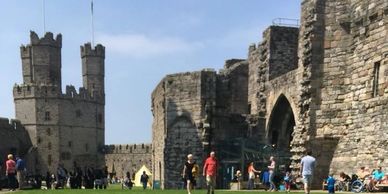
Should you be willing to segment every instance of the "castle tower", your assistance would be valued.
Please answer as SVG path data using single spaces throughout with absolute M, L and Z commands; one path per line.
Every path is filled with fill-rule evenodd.
M 75 87 L 70 85 L 66 86 L 66 92 L 62 94 L 61 85 L 61 34 L 55 40 L 52 33 L 48 33 L 43 37 L 39 38 L 36 33 L 31 32 L 31 43 L 21 47 L 21 53 L 24 84 L 15 85 L 13 91 L 14 97 L 16 118 L 24 125 L 28 133 L 32 143 L 37 149 L 37 158 L 35 167 L 35 171 L 43 173 L 48 171 L 54 172 L 58 165 L 62 164 L 68 169 L 73 167 L 74 162 L 81 166 L 87 166 L 97 168 L 104 166 L 104 157 L 103 153 L 104 143 L 104 128 L 105 124 L 104 120 L 105 114 L 104 103 L 104 46 L 98 45 L 92 49 L 90 44 L 81 47 L 83 73 L 85 87 L 80 88 L 78 92 Z
M 53 38 L 53 34 L 49 32 L 45 34 L 45 36 L 40 39 L 35 32 L 31 31 L 30 34 L 30 44 L 26 46 L 21 46 L 21 52 L 23 75 L 23 80 L 25 84 L 29 84 L 33 83 L 39 85 L 53 85 L 61 87 L 61 56 L 62 38 L 61 33 L 57 35 L 56 39 Z
M 90 43 L 87 43 L 83 46 L 81 46 L 82 69 L 83 82 L 83 86 L 93 95 L 97 94 L 100 96 L 104 96 L 104 67 L 105 51 L 105 47 L 99 44 L 93 48 Z

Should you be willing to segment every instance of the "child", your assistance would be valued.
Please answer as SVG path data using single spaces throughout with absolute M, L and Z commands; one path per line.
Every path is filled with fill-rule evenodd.
M 334 194 L 335 192 L 335 179 L 334 179 L 332 174 L 330 174 L 327 180 L 327 184 L 328 192 L 330 194 Z
M 284 178 L 285 188 L 286 192 L 290 192 L 291 182 L 292 178 L 291 180 L 291 173 L 287 171 L 285 176 Z

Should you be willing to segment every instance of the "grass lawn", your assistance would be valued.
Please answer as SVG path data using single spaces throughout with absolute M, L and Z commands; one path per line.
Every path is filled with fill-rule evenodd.
M 122 190 L 120 186 L 118 185 L 114 185 L 109 187 L 109 189 L 105 190 L 72 190 L 68 189 L 60 190 L 26 190 L 15 192 L 13 193 L 22 194 L 62 194 L 62 193 L 67 194 L 95 194 L 93 193 L 100 194 L 122 194 L 126 193 L 137 194 L 184 194 L 188 193 L 184 190 L 145 190 L 145 191 L 141 188 L 135 188 L 132 190 Z M 273 192 L 255 191 L 232 191 L 222 190 L 218 190 L 214 193 L 219 194 L 251 194 L 255 193 L 266 194 L 274 194 Z M 206 190 L 195 190 L 191 193 L 194 194 L 206 194 Z M 293 191 L 290 193 L 303 193 L 303 191 Z M 283 194 L 287 194 L 283 191 L 284 192 L 278 191 L 280 192 L 274 192 L 276 193 Z M 315 193 L 318 194 L 327 194 L 327 192 L 322 192 L 320 193 Z

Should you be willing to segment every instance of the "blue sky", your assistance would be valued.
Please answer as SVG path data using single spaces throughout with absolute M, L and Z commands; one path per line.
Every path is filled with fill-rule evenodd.
M 232 58 L 246 58 L 248 46 L 252 43 L 258 43 L 261 39 L 263 30 L 271 24 L 274 18 L 287 18 L 300 19 L 300 0 L 115 0 L 94 0 L 94 18 L 95 42 L 106 46 L 105 76 L 106 88 L 106 144 L 151 142 L 151 131 L 152 119 L 150 97 L 152 90 L 166 74 L 200 70 L 204 68 L 213 68 L 217 70 L 222 68 L 225 60 Z M 20 45 L 29 43 L 29 31 L 32 30 L 43 36 L 42 0 L 1 0 L 0 6 L 0 117 L 14 118 L 14 107 L 12 93 L 12 88 L 15 83 L 22 83 L 21 64 L 19 49 Z M 66 85 L 82 86 L 81 65 L 79 46 L 91 40 L 90 0 L 45 0 L 45 15 L 46 31 L 63 34 L 62 51 L 62 76 L 63 90 Z

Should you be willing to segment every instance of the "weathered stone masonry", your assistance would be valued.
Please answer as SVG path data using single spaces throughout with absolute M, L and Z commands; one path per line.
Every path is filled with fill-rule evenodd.
M 53 33 L 46 33 L 44 37 L 40 38 L 32 31 L 30 44 L 21 47 L 21 54 L 23 70 L 23 84 L 15 85 L 13 92 L 14 96 L 16 117 L 24 125 L 27 130 L 33 146 L 37 148 L 37 159 L 36 170 L 41 173 L 48 171 L 54 172 L 57 166 L 62 162 L 68 170 L 73 167 L 73 162 L 77 162 L 81 167 L 85 166 L 100 167 L 104 166 L 104 157 L 103 153 L 104 143 L 104 112 L 105 97 L 104 88 L 104 68 L 105 48 L 101 45 L 92 48 L 89 42 L 81 47 L 83 86 L 78 91 L 72 86 L 66 86 L 66 92 L 62 94 L 61 83 L 61 58 L 62 36 L 59 34 L 54 40 Z
M 312 149 L 317 160 L 316 178 L 313 186 L 318 187 L 322 178 L 326 177 L 329 172 L 337 174 L 342 170 L 349 174 L 356 172 L 357 168 L 363 166 L 388 168 L 388 125 L 387 120 L 388 66 L 388 2 L 384 0 L 372 0 L 368 1 L 356 0 L 303 0 L 300 29 L 280 26 L 271 26 L 263 33 L 263 42 L 249 47 L 247 60 L 231 60 L 226 63 L 225 69 L 212 75 L 215 82 L 201 82 L 198 75 L 207 71 L 170 75 L 164 78 L 152 94 L 154 120 L 153 129 L 153 168 L 156 173 L 155 180 L 160 180 L 165 188 L 173 187 L 181 172 L 176 172 L 176 165 L 181 165 L 187 153 L 191 152 L 198 157 L 203 157 L 208 150 L 206 146 L 213 147 L 228 138 L 242 137 L 247 139 L 254 138 L 257 142 L 275 145 L 280 162 L 291 166 L 294 172 L 298 172 L 300 159 L 305 149 Z M 183 133 L 191 137 L 195 136 L 196 140 L 180 139 Z M 197 88 L 208 88 L 201 91 Z

